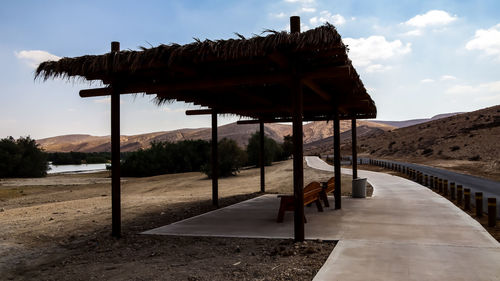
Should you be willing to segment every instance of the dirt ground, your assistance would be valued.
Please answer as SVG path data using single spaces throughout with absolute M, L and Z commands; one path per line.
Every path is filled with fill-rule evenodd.
M 0 279 L 15 280 L 236 280 L 310 280 L 323 264 L 335 245 L 334 241 L 308 241 L 301 244 L 289 240 L 159 236 L 139 235 L 140 232 L 200 214 L 214 209 L 211 204 L 211 181 L 199 173 L 186 173 L 143 178 L 122 178 L 122 220 L 123 238 L 117 239 L 110 237 L 111 212 L 110 181 L 108 172 L 87 174 L 67 174 L 53 175 L 40 179 L 0 179 Z M 225 206 L 258 196 L 260 188 L 259 169 L 244 170 L 237 176 L 219 180 L 220 205 Z M 292 193 L 292 161 L 285 161 L 266 168 L 266 192 L 271 193 Z M 333 174 L 312 169 L 305 166 L 305 183 L 312 181 L 326 181 Z M 350 194 L 350 176 L 343 176 L 343 195 Z

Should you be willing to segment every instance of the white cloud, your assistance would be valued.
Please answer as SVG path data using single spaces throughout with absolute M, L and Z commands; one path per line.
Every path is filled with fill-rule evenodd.
M 441 82 L 442 81 L 447 81 L 456 80 L 458 79 L 454 76 L 450 75 L 444 75 L 440 77 Z
M 56 61 L 60 59 L 61 58 L 57 56 L 41 50 L 23 50 L 19 52 L 14 52 L 14 53 L 17 58 L 22 60 L 30 66 L 34 68 L 35 68 L 42 62 L 52 60 L 52 61 Z
M 316 12 L 316 8 L 310 7 L 302 7 L 301 10 L 303 12 L 309 13 Z
M 428 26 L 439 26 L 446 25 L 456 20 L 457 20 L 457 16 L 451 16 L 448 12 L 440 10 L 431 10 L 424 14 L 417 15 L 405 22 L 405 24 L 411 26 L 419 28 L 424 28 Z
M 404 44 L 399 40 L 389 41 L 388 42 L 384 36 L 369 36 L 371 37 L 358 39 L 350 38 L 344 38 L 343 42 L 349 46 L 349 56 L 355 65 L 361 67 L 365 68 L 366 71 L 371 72 L 377 72 L 389 70 L 392 67 L 382 65 L 379 61 L 390 59 L 394 57 L 407 54 L 411 52 L 411 43 Z
M 174 109 L 167 107 L 162 107 L 158 109 L 162 112 L 175 113 L 183 112 L 187 109 L 182 108 Z
M 270 13 L 269 15 L 274 18 L 283 18 L 287 15 L 283 12 L 279 12 L 281 13 L 273 14 L 275 13 Z
M 343 25 L 346 21 L 344 17 L 342 15 L 338 14 L 333 15 L 328 11 L 324 10 L 326 11 L 321 11 L 319 16 L 312 17 L 309 21 L 311 25 L 315 26 L 328 22 L 336 26 Z
M 467 50 L 479 50 L 484 52 L 488 55 L 495 56 L 500 61 L 500 23 L 486 30 L 482 29 L 476 30 L 475 34 L 474 39 L 470 40 L 465 46 Z
M 430 83 L 434 82 L 434 80 L 429 78 L 425 78 L 427 79 L 423 79 L 419 82 L 424 83 Z
M 493 93 L 496 94 L 500 94 L 500 81 L 493 81 L 495 82 L 484 83 L 477 85 L 455 85 L 447 89 L 446 92 L 448 94 L 458 95 L 465 94 L 478 94 L 476 93 L 489 94 Z
M 390 66 L 379 64 L 373 64 L 368 66 L 364 69 L 369 73 L 378 72 L 383 72 L 392 69 L 392 67 Z
M 316 1 L 314 0 L 284 0 L 285 2 L 292 3 L 299 3 L 306 4 L 313 3 Z
M 420 36 L 422 35 L 422 31 L 418 29 L 414 29 L 416 30 L 411 30 L 407 32 L 402 34 L 402 35 L 407 36 Z
M 109 104 L 111 103 L 111 97 L 106 97 L 104 98 L 96 99 L 92 102 L 96 103 L 100 103 Z

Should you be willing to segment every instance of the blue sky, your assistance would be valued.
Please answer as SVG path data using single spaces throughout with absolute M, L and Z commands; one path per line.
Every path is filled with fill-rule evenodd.
M 77 133 L 99 135 L 109 135 L 109 100 L 105 98 L 82 99 L 77 95 L 80 89 L 94 87 L 86 82 L 58 80 L 43 82 L 33 80 L 34 67 L 43 60 L 94 54 L 102 54 L 109 51 L 111 41 L 120 41 L 122 49 L 136 50 L 140 46 L 155 46 L 160 44 L 193 42 L 193 38 L 223 39 L 234 38 L 234 31 L 248 37 L 268 29 L 287 30 L 290 15 L 300 15 L 304 30 L 316 27 L 327 21 L 335 25 L 350 50 L 349 54 L 365 85 L 378 106 L 378 119 L 399 120 L 428 117 L 445 112 L 469 111 L 500 104 L 500 1 L 452 1 L 444 0 L 422 1 L 325 1 L 318 0 L 238 1 L 13 1 L 3 1 L 0 11 L 0 138 L 8 136 L 30 136 L 38 138 Z M 190 104 L 176 103 L 161 107 L 156 107 L 148 96 L 122 96 L 121 134 L 134 134 L 183 128 L 209 127 L 211 120 L 206 116 L 185 116 L 184 110 L 197 108 Z M 234 122 L 236 118 L 220 117 L 220 124 Z

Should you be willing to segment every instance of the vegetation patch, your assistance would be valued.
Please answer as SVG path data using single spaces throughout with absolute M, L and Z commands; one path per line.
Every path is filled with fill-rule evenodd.
M 35 141 L 29 137 L 22 137 L 16 140 L 12 137 L 5 138 L 0 140 L 0 178 L 11 178 L 16 177 L 20 178 L 31 177 L 42 177 L 46 175 L 48 169 L 47 156 Z

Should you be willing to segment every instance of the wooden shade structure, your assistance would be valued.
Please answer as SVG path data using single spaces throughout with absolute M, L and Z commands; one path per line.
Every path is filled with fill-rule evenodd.
M 347 55 L 348 51 L 333 25 L 328 24 L 300 33 L 300 18 L 291 17 L 291 32 L 268 31 L 266 36 L 260 36 L 216 41 L 206 40 L 184 45 L 170 44 L 137 51 L 119 51 L 115 48 L 108 54 L 66 58 L 41 63 L 36 71 L 36 77 L 43 79 L 62 77 L 101 81 L 107 87 L 79 91 L 81 97 L 88 97 L 109 95 L 117 97 L 121 94 L 138 93 L 153 94 L 158 105 L 173 101 L 182 101 L 209 108 L 198 113 L 212 114 L 213 134 L 217 143 L 217 114 L 231 114 L 253 118 L 261 123 L 288 120 L 293 122 L 294 144 L 294 192 L 296 201 L 295 224 L 295 238 L 300 241 L 304 239 L 302 196 L 303 181 L 302 160 L 302 120 L 336 120 L 335 125 L 341 119 L 363 119 L 376 117 L 376 108 Z M 114 184 L 119 193 L 119 170 L 112 170 Z M 119 134 L 119 121 L 115 120 L 114 132 Z M 216 179 L 213 184 L 213 191 L 217 191 Z M 113 150 L 115 155 L 119 152 L 119 146 Z M 212 159 L 212 165 L 216 165 L 217 159 Z M 119 138 L 111 140 L 115 145 Z M 114 158 L 113 164 L 120 161 Z M 218 153 L 215 147 L 212 152 Z

